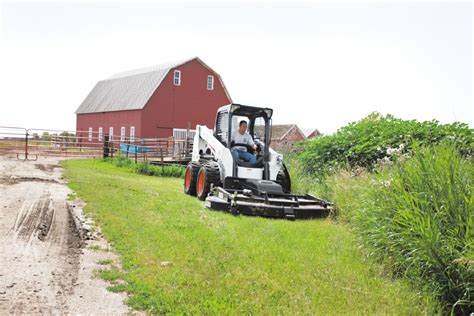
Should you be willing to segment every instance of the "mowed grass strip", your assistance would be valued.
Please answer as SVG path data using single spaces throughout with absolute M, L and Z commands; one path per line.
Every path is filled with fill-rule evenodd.
M 239 216 L 207 210 L 199 200 L 182 193 L 182 179 L 150 177 L 135 174 L 101 161 L 71 160 L 63 163 L 70 187 L 87 203 L 86 213 L 93 217 L 120 256 L 124 270 L 125 289 L 130 295 L 128 305 L 153 313 L 229 314 L 251 313 L 256 314 L 411 314 L 430 313 L 432 306 L 428 298 L 411 290 L 406 284 L 383 277 L 380 267 L 366 262 L 357 248 L 354 235 L 345 227 L 328 220 L 291 221 Z

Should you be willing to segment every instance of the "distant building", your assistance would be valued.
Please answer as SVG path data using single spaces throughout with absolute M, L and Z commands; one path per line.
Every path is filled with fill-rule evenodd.
M 320 136 L 321 134 L 318 129 L 316 129 L 310 133 L 307 137 L 309 139 Z
M 114 141 L 132 140 L 138 138 L 161 138 L 173 136 L 177 139 L 186 137 L 186 128 L 194 129 L 197 124 L 214 127 L 216 111 L 220 106 L 233 103 L 220 76 L 200 59 L 196 57 L 186 60 L 117 74 L 107 79 L 98 82 L 76 111 L 77 117 L 76 129 L 79 134 L 83 134 L 82 142 L 99 142 L 104 134 L 112 135 Z
M 271 134 L 271 141 L 270 145 L 274 150 L 279 151 L 288 151 L 292 147 L 294 143 L 307 139 L 307 138 L 304 134 L 296 124 L 288 124 L 284 125 L 272 125 Z M 263 127 L 255 126 L 255 131 L 260 134 L 261 132 L 263 135 Z

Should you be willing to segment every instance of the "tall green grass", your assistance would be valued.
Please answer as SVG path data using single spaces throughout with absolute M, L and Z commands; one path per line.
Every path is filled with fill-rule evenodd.
M 356 175 L 350 171 L 341 171 L 327 178 L 323 190 L 336 205 L 341 219 L 348 221 L 358 233 L 370 256 L 385 263 L 387 268 L 396 275 L 406 277 L 414 283 L 432 292 L 445 307 L 445 312 L 456 314 L 466 314 L 474 310 L 474 199 L 472 187 L 474 180 L 474 168 L 472 160 L 461 157 L 455 147 L 446 143 L 435 147 L 415 149 L 411 158 L 372 173 L 364 172 Z M 315 191 L 321 191 L 321 187 L 316 186 Z
M 394 271 L 418 282 L 424 282 L 439 294 L 441 300 L 448 303 L 457 314 L 474 309 L 474 198 L 472 187 L 474 176 L 473 164 L 461 158 L 453 146 L 443 145 L 438 147 L 421 149 L 415 153 L 413 158 L 397 166 L 389 179 L 381 185 L 372 187 L 371 194 L 373 203 L 370 208 L 363 208 L 357 221 L 363 232 L 365 241 L 375 249 L 377 256 L 392 261 Z

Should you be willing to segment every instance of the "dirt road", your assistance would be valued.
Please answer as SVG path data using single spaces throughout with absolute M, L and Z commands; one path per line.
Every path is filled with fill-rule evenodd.
M 111 285 L 92 276 L 94 271 L 105 267 L 97 263 L 105 259 L 118 260 L 111 252 L 90 250 L 90 244 L 98 245 L 104 249 L 106 242 L 98 237 L 91 241 L 84 240 L 80 224 L 83 220 L 81 207 L 66 200 L 71 192 L 62 177 L 62 170 L 56 158 L 40 158 L 36 161 L 23 162 L 12 158 L 0 157 L 0 315 L 11 313 L 111 314 L 126 314 L 129 310 L 123 303 L 126 294 L 111 293 L 105 289 Z

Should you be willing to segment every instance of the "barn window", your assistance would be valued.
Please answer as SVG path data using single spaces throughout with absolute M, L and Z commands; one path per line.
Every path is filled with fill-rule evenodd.
M 88 132 L 88 141 L 90 142 L 92 141 L 92 137 L 93 131 L 92 127 L 89 127 Z
M 99 127 L 98 132 L 98 141 L 101 142 L 103 138 L 103 128 L 101 127 Z
M 113 141 L 113 137 L 114 129 L 115 128 L 111 127 L 109 129 L 109 141 L 111 142 Z
M 179 70 L 175 70 L 174 73 L 174 85 L 178 85 L 178 87 L 181 83 L 181 71 Z
M 135 134 L 135 128 L 136 127 L 132 126 L 130 128 L 130 142 L 134 142 Z
M 207 90 L 213 90 L 214 82 L 214 76 L 210 75 L 208 75 L 207 82 Z
M 121 127 L 120 141 L 123 142 L 125 141 L 125 127 Z

